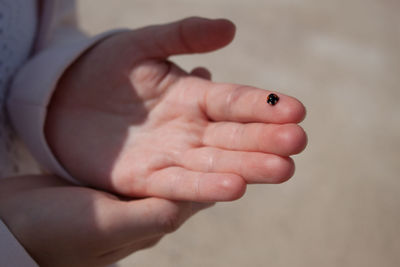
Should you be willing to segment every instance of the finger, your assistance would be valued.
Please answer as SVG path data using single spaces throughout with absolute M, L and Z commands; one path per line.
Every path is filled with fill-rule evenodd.
M 102 265 L 107 264 L 111 264 L 124 258 L 137 251 L 150 248 L 154 246 L 161 240 L 163 236 L 159 236 L 161 237 L 156 237 L 137 242 L 137 241 L 133 242 L 133 243 L 101 254 L 98 258 L 101 261 Z
M 128 251 L 126 252 L 131 252 L 126 255 L 128 255 L 134 252 L 139 250 L 148 249 L 157 245 L 164 236 L 163 234 L 162 236 L 148 239 L 141 242 L 136 242 L 128 246 Z
M 105 225 L 102 229 L 108 229 L 109 240 L 115 244 L 115 247 L 119 247 L 122 245 L 158 237 L 176 230 L 189 218 L 200 210 L 210 207 L 212 203 L 177 202 L 164 199 L 151 198 L 136 200 L 125 202 L 115 200 L 112 206 L 108 206 L 106 211 L 104 211 L 103 218 L 97 220 Z
M 245 182 L 242 177 L 234 174 L 226 173 L 216 173 L 191 171 L 180 167 L 170 167 L 155 172 L 146 180 L 145 193 L 147 195 L 177 200 L 204 202 L 229 201 L 240 198 L 244 194 L 246 186 Z M 141 186 L 138 191 L 131 193 L 134 195 L 143 194 L 143 187 Z
M 194 149 L 187 152 L 182 158 L 182 165 L 186 168 L 200 172 L 228 173 L 232 173 L 243 177 L 247 183 L 281 183 L 288 180 L 293 174 L 295 169 L 293 159 L 286 157 L 281 157 L 276 155 L 257 152 L 232 151 L 209 147 L 204 147 L 202 148 Z
M 55 176 L 49 175 L 30 175 L 28 176 L 17 176 L 5 178 L 0 179 L 0 199 L 2 198 L 6 199 L 10 196 L 13 196 L 26 190 L 31 190 L 41 188 L 49 187 L 70 186 L 75 186 L 64 179 Z
M 203 67 L 198 67 L 194 69 L 193 69 L 190 74 L 207 80 L 211 80 L 212 75 L 210 71 L 207 69 Z
M 233 23 L 225 19 L 217 19 L 213 20 L 209 19 L 194 17 L 183 19 L 183 20 L 163 25 L 152 26 L 137 30 L 132 32 L 132 37 L 136 39 L 146 40 L 146 48 L 147 53 L 146 57 L 161 58 L 166 58 L 171 55 L 182 54 L 197 53 L 213 51 L 223 47 L 230 43 L 233 39 L 235 32 L 235 27 Z
M 273 106 L 268 104 L 266 100 L 271 91 L 260 89 L 248 86 L 243 86 L 232 84 L 218 84 L 205 80 L 192 78 L 183 80 L 182 86 L 192 87 L 195 85 L 199 89 L 198 102 L 203 111 L 211 120 L 218 121 L 253 122 L 275 123 L 279 124 L 288 123 L 298 123 L 304 119 L 306 112 L 304 107 L 301 102 L 294 98 L 280 93 L 276 93 L 280 98 L 278 103 Z
M 217 147 L 230 150 L 248 151 L 270 153 L 282 156 L 288 156 L 300 153 L 305 147 L 307 143 L 307 136 L 303 129 L 298 124 L 276 124 L 250 123 L 246 124 L 230 122 L 216 122 L 208 125 L 203 135 L 203 145 L 208 146 Z

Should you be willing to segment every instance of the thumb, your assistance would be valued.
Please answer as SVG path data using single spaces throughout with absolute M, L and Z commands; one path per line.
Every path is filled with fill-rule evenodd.
M 134 241 L 138 241 L 160 236 L 175 231 L 190 217 L 199 211 L 213 205 L 213 203 L 179 202 L 164 199 L 152 198 L 123 202 L 116 199 L 113 212 L 109 213 L 109 233 L 116 242 L 120 244 Z
M 233 23 L 225 19 L 216 19 L 214 20 L 196 17 L 192 17 L 168 24 L 152 26 L 140 29 L 132 32 L 132 36 L 135 40 L 139 40 L 147 43 L 144 47 L 147 57 L 158 58 L 162 59 L 172 55 L 183 54 L 209 52 L 223 47 L 230 43 L 233 39 L 235 34 L 235 27 Z

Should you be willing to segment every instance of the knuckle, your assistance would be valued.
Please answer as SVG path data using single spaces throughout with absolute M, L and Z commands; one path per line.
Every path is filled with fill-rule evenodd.
M 215 162 L 216 157 L 215 153 L 216 154 L 219 154 L 218 150 L 215 150 L 213 155 L 211 154 L 207 155 L 206 164 L 206 169 L 205 167 L 206 172 L 211 172 L 215 171 L 215 167 L 216 163 Z M 199 183 L 196 188 L 198 189 L 197 191 L 197 192 L 201 191 L 199 189 L 200 188 Z M 198 184 L 200 181 L 201 180 L 198 180 Z
M 246 127 L 243 126 L 238 124 L 232 123 L 232 128 L 229 134 L 226 139 L 227 140 L 228 148 L 232 149 L 236 149 L 241 146 L 241 140 L 242 142 L 243 138 L 246 138 L 245 133 Z
M 237 104 L 243 94 L 249 90 L 248 86 L 239 86 L 231 90 L 230 91 L 227 95 L 226 102 L 227 110 L 228 112 L 232 112 L 232 111 Z
M 191 35 L 192 34 L 191 29 L 191 25 L 195 24 L 197 19 L 192 17 L 185 19 L 178 23 L 178 37 L 182 46 L 185 48 L 183 49 L 189 52 L 195 50 L 194 48 L 193 50 L 192 44 L 189 40 L 189 38 Z

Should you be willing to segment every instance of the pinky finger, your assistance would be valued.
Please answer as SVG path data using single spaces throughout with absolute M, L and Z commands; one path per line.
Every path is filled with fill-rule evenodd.
M 239 198 L 245 193 L 246 183 L 242 177 L 238 175 L 229 173 L 216 173 L 191 171 L 180 167 L 171 167 L 157 171 L 148 178 L 145 191 L 147 195 L 169 199 L 176 200 L 203 202 L 232 201 Z

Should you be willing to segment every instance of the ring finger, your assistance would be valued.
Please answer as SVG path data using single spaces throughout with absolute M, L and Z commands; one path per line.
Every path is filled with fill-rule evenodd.
M 232 150 L 269 153 L 276 154 L 282 156 L 288 156 L 300 153 L 305 148 L 307 141 L 307 137 L 303 129 L 296 124 L 286 124 L 282 125 L 274 124 L 252 123 L 245 124 L 232 122 L 215 122 L 208 125 L 205 131 L 202 139 L 203 145 L 208 146 L 216 147 L 224 149 Z
M 185 168 L 200 172 L 225 173 L 230 173 L 238 175 L 244 178 L 247 183 L 280 183 L 286 181 L 293 175 L 295 167 L 292 159 L 288 157 L 283 157 L 271 154 L 256 152 L 230 151 L 211 147 L 203 147 L 188 151 L 182 158 L 181 164 Z

